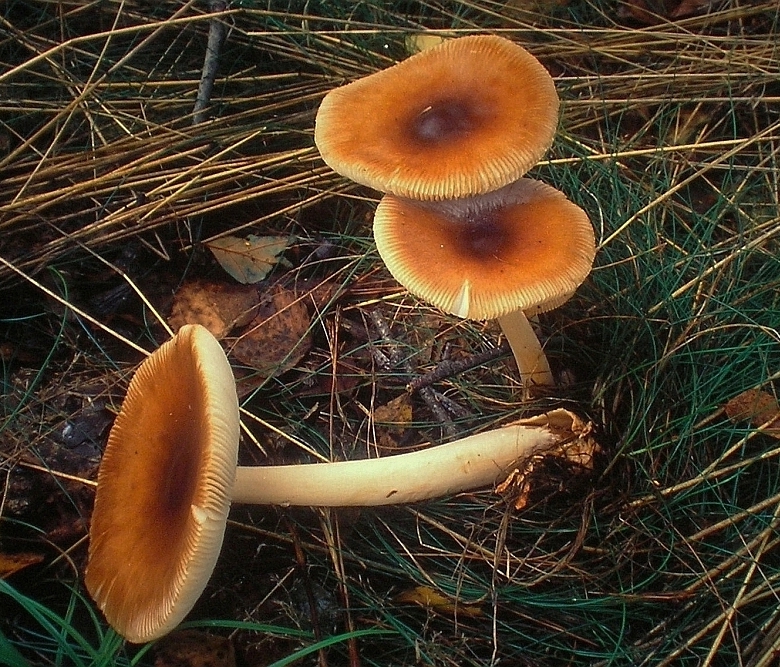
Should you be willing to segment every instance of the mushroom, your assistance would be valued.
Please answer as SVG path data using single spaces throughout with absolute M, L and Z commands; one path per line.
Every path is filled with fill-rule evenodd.
M 330 91 L 321 102 L 315 121 L 315 142 L 324 161 L 335 171 L 359 183 L 387 193 L 415 199 L 436 200 L 456 198 L 486 193 L 513 182 L 531 168 L 551 146 L 557 126 L 559 102 L 552 78 L 540 62 L 519 45 L 499 36 L 479 35 L 452 39 L 419 53 L 391 67 Z
M 88 590 L 115 630 L 132 642 L 150 641 L 167 633 L 186 616 L 205 587 L 220 550 L 231 501 L 288 505 L 378 505 L 416 501 L 492 484 L 518 460 L 566 441 L 581 428 L 571 413 L 561 410 L 435 447 L 396 456 L 344 462 L 262 467 L 236 467 L 239 436 L 239 411 L 232 371 L 220 344 L 203 326 L 187 325 L 140 364 L 110 434 L 98 476 L 98 485 L 90 532 L 89 559 L 85 579 Z
M 85 578 L 88 590 L 113 627 L 130 641 L 139 642 L 162 636 L 180 622 L 197 600 L 211 575 L 221 548 L 236 470 L 239 438 L 238 402 L 232 370 L 218 341 L 201 325 L 187 325 L 140 364 L 130 384 L 124 401 L 110 433 L 98 474 L 98 483 L 90 530 L 89 560 Z
M 590 272 L 595 253 L 594 233 L 586 213 L 551 186 L 529 179 L 521 179 L 496 191 L 475 197 L 435 202 L 423 202 L 387 195 L 380 202 L 374 217 L 374 235 L 378 251 L 393 276 L 412 293 L 451 314 L 470 319 L 497 319 L 509 342 L 525 385 L 555 385 L 548 361 L 525 312 L 538 313 L 559 306 L 569 298 Z

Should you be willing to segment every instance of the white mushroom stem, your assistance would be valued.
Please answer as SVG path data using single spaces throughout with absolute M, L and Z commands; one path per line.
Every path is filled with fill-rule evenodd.
M 546 414 L 445 444 L 409 453 L 373 459 L 281 466 L 238 467 L 233 492 L 233 502 L 241 503 L 310 506 L 370 506 L 409 503 L 456 493 L 495 484 L 516 464 L 534 454 L 558 445 L 579 435 L 582 423 L 566 410 L 556 410 Z
M 508 341 L 514 355 L 522 381 L 527 388 L 534 386 L 554 386 L 555 382 L 546 356 L 542 348 L 538 338 L 525 314 L 521 309 L 497 318 L 502 330 Z

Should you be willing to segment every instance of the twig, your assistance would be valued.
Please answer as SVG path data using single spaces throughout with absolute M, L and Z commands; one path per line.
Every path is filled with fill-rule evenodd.
M 381 339 L 389 345 L 388 356 L 375 349 L 375 358 L 379 359 L 381 364 L 389 368 L 399 366 L 410 376 L 414 374 L 413 368 L 409 359 L 399 354 L 396 343 L 384 318 L 378 310 L 372 310 L 370 314 L 371 319 Z M 444 432 L 449 436 L 455 435 L 457 431 L 448 412 L 443 405 L 443 397 L 428 386 L 419 389 L 419 394 L 441 425 Z M 383 356 L 385 360 L 383 364 L 381 361 Z
M 349 591 L 347 585 L 347 580 L 344 568 L 343 553 L 341 545 L 339 515 L 328 508 L 323 508 L 320 514 L 320 523 L 331 560 L 337 579 L 339 592 L 347 631 L 352 634 L 355 630 L 355 624 L 351 613 Z M 352 637 L 348 640 L 349 662 L 349 667 L 361 667 L 360 655 L 356 638 Z
M 509 354 L 511 350 L 505 340 L 500 346 L 472 355 L 467 358 L 458 360 L 444 360 L 437 364 L 434 369 L 422 375 L 416 377 L 407 384 L 407 392 L 413 393 L 447 378 L 457 375 Z
M 746 663 L 746 667 L 770 667 L 774 664 L 780 652 L 780 622 L 776 611 L 774 616 L 770 623 L 765 625 L 763 629 L 763 634 L 757 634 L 756 639 L 760 639 L 757 650 L 748 652 L 753 654 Z
M 206 108 L 209 104 L 219 64 L 221 49 L 226 37 L 227 31 L 226 24 L 216 15 L 209 21 L 209 31 L 207 45 L 202 74 L 193 111 L 192 125 L 200 124 L 206 120 Z M 226 11 L 228 3 L 224 0 L 209 0 L 209 10 L 215 14 Z
M 316 642 L 321 641 L 322 636 L 318 611 L 318 607 L 308 574 L 308 570 L 306 556 L 301 545 L 297 529 L 293 522 L 286 516 L 284 521 L 291 537 L 294 550 L 296 563 L 299 573 L 303 580 L 304 589 L 309 609 L 309 614 Z M 327 655 L 324 648 L 320 648 L 317 653 L 318 657 L 318 667 L 328 667 Z

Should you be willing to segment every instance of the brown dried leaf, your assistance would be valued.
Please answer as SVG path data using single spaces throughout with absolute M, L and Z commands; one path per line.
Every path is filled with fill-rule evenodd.
M 43 561 L 45 557 L 41 554 L 35 553 L 24 553 L 8 554 L 0 552 L 0 579 L 4 579 L 13 574 L 25 568 Z
M 246 332 L 239 337 L 232 348 L 232 353 L 235 358 L 253 369 L 262 377 L 267 378 L 279 375 L 289 370 L 299 363 L 312 347 L 309 310 L 303 300 L 297 297 L 293 291 L 278 287 L 273 287 L 268 298 L 259 308 L 256 316 L 249 325 Z
M 398 449 L 400 437 L 405 433 L 412 420 L 412 404 L 410 395 L 405 392 L 394 399 L 374 410 L 374 420 L 376 424 L 377 440 L 379 446 L 386 449 Z
M 324 308 L 333 298 L 341 287 L 334 281 L 330 279 L 308 279 L 302 278 L 297 280 L 289 287 L 308 305 L 312 305 L 318 311 Z
M 724 407 L 725 412 L 729 419 L 734 422 L 748 420 L 753 427 L 759 427 L 767 425 L 762 432 L 780 440 L 780 405 L 775 397 L 767 392 L 756 389 L 750 389 L 730 399 Z
M 246 325 L 255 316 L 259 303 L 256 287 L 197 280 L 193 280 L 182 285 L 175 294 L 169 321 L 172 327 L 177 330 L 186 324 L 202 324 L 218 339 L 224 338 L 233 328 Z
M 396 598 L 396 602 L 417 604 L 438 612 L 452 614 L 456 613 L 463 616 L 474 617 L 482 616 L 483 612 L 480 605 L 476 603 L 465 603 L 454 600 L 445 596 L 429 586 L 420 585 L 402 592 Z
M 617 13 L 619 18 L 635 21 L 644 25 L 655 25 L 662 22 L 667 18 L 674 20 L 689 17 L 703 12 L 712 6 L 714 0 L 623 0 L 618 6 Z
M 676 19 L 688 17 L 701 13 L 713 6 L 713 0 L 682 0 L 670 14 L 670 18 Z
M 157 643 L 155 647 L 155 667 L 235 667 L 236 663 L 234 646 L 231 639 L 196 630 L 179 630 L 168 635 Z
M 408 393 L 404 393 L 389 402 L 376 408 L 374 412 L 374 422 L 391 425 L 395 428 L 407 428 L 412 419 L 412 408 L 411 399 Z

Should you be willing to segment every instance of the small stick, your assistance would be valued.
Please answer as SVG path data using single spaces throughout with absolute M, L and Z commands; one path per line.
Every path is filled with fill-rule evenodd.
M 397 345 L 386 321 L 378 310 L 371 310 L 370 317 L 382 340 L 390 345 L 388 360 L 395 366 L 400 365 L 407 374 L 411 376 L 414 372 L 411 363 L 408 358 L 402 358 L 397 349 Z M 441 424 L 442 428 L 447 435 L 452 436 L 456 434 L 456 430 L 449 414 L 443 405 L 439 395 L 430 387 L 425 386 L 418 391 L 420 395 L 435 417 Z
M 292 539 L 295 555 L 296 564 L 299 572 L 303 579 L 305 593 L 309 607 L 309 612 L 310 620 L 313 630 L 315 641 L 319 642 L 322 638 L 318 610 L 318 605 L 311 585 L 311 581 L 308 575 L 308 569 L 305 554 L 301 545 L 297 529 L 289 518 L 285 518 L 285 523 L 288 531 Z M 318 663 L 319 667 L 328 667 L 327 656 L 324 648 L 318 649 Z
M 196 125 L 206 121 L 206 108 L 210 102 L 213 88 L 219 64 L 221 49 L 226 37 L 227 29 L 225 23 L 216 16 L 209 21 L 209 32 L 201 79 L 199 83 L 198 90 L 194 107 L 192 124 Z M 209 0 L 209 10 L 214 13 L 225 12 L 228 3 L 224 0 Z
M 407 384 L 407 392 L 413 393 L 447 378 L 460 374 L 506 355 L 512 351 L 505 340 L 501 345 L 473 355 L 461 360 L 445 360 L 438 363 L 431 371 L 416 377 Z

